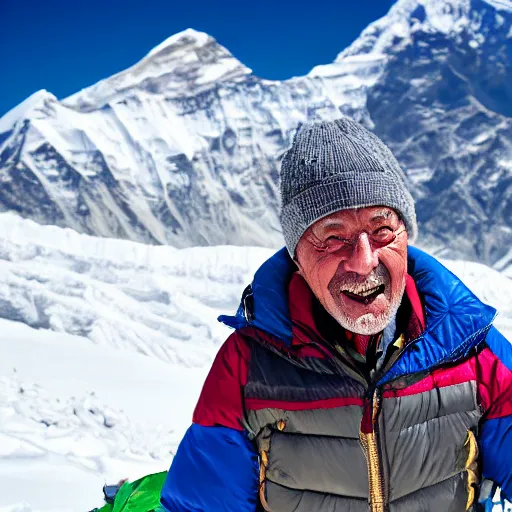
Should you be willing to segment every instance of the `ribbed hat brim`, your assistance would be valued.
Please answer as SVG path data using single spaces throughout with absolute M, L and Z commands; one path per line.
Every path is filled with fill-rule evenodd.
M 363 173 L 345 173 L 313 185 L 294 197 L 289 203 L 282 208 L 280 218 L 287 247 L 290 254 L 293 258 L 296 247 L 303 233 L 318 220 L 340 210 L 377 206 L 387 206 L 399 212 L 405 222 L 410 242 L 414 242 L 417 235 L 417 225 L 413 199 L 404 183 L 387 173 L 376 171 L 367 171 Z

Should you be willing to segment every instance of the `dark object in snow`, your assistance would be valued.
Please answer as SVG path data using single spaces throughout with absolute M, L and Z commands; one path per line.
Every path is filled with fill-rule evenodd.
M 103 491 L 104 497 L 105 502 L 109 504 L 113 504 L 116 496 L 119 490 L 123 484 L 126 480 L 121 480 L 121 481 L 114 485 L 109 485 L 105 484 L 103 487 Z

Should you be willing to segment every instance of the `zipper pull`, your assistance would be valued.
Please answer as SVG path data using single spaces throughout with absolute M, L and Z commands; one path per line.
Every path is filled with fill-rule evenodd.
M 372 419 L 372 424 L 376 424 L 377 417 L 380 411 L 381 398 L 378 389 L 376 388 L 373 395 Z

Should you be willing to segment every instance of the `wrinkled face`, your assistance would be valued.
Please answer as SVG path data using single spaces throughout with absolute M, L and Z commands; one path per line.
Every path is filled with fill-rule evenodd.
M 394 210 L 386 207 L 369 207 L 340 211 L 318 220 L 301 237 L 296 250 L 296 261 L 300 273 L 322 305 L 337 321 L 340 325 L 352 332 L 366 335 L 379 333 L 387 326 L 398 310 L 404 292 L 407 269 L 407 235 L 404 225 Z

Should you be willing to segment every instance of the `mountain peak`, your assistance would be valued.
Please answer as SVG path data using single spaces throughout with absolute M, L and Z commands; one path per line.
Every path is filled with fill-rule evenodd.
M 502 30 L 506 14 L 512 11 L 512 2 L 508 0 L 398 0 L 383 17 L 370 24 L 351 45 L 338 54 L 334 63 L 317 66 L 308 74 L 312 76 L 340 76 L 348 73 L 352 74 L 362 68 L 366 75 L 361 83 L 367 87 L 375 83 L 389 58 L 399 53 L 422 34 L 437 34 L 453 41 L 457 44 L 461 45 L 461 35 L 467 39 L 473 49 L 483 43 L 488 35 L 496 40 L 497 29 Z
M 161 94 L 166 97 L 183 96 L 196 93 L 216 82 L 237 78 L 252 73 L 250 69 L 246 67 L 212 37 L 205 33 L 189 28 L 170 37 L 150 51 L 145 57 L 132 67 L 79 92 L 62 101 L 66 106 L 83 111 L 93 110 L 101 107 L 131 89 L 137 89 L 152 94 Z
M 160 52 L 178 45 L 188 44 L 197 47 L 205 46 L 209 41 L 213 39 L 209 34 L 190 28 L 186 29 L 173 35 L 172 35 L 151 50 L 146 56 L 149 57 L 156 55 Z
M 340 62 L 348 57 L 364 54 L 377 54 L 382 55 L 395 53 L 411 38 L 414 33 L 420 29 L 430 32 L 432 31 L 446 34 L 458 31 L 467 22 L 470 9 L 471 0 L 400 0 L 394 4 L 386 15 L 372 23 L 364 30 L 356 41 L 338 55 L 335 62 Z
M 353 44 L 341 52 L 335 62 L 339 62 L 350 56 L 365 54 L 395 54 L 419 31 L 442 34 L 448 37 L 453 38 L 464 31 L 474 36 L 476 40 L 481 39 L 486 31 L 492 32 L 491 28 L 499 28 L 503 20 L 503 15 L 512 11 L 512 2 L 508 0 L 398 0 L 385 16 L 370 24 Z
M 10 130 L 17 121 L 28 116 L 29 112 L 37 108 L 46 102 L 57 102 L 57 98 L 46 90 L 42 89 L 31 95 L 22 102 L 13 108 L 0 118 L 0 133 Z

